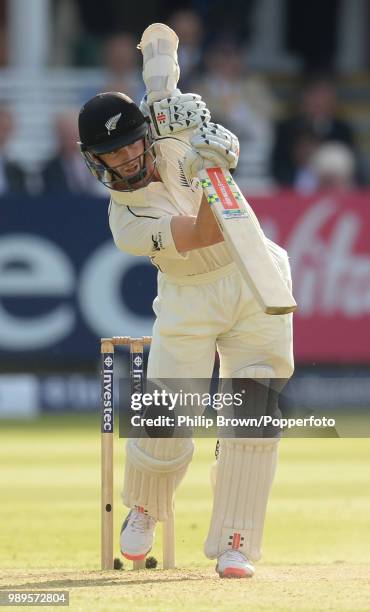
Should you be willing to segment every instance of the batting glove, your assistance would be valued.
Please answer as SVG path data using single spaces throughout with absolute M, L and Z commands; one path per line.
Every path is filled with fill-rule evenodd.
M 190 140 L 192 147 L 185 155 L 182 163 L 185 174 L 189 180 L 195 177 L 200 170 L 211 167 L 221 167 L 229 170 L 236 168 L 239 157 L 239 142 L 237 137 L 231 132 L 222 126 L 214 123 L 209 123 L 198 128 Z
M 178 94 L 154 103 L 152 107 L 149 107 L 145 95 L 140 104 L 140 109 L 145 116 L 150 118 L 153 133 L 159 136 L 166 136 L 174 134 L 184 130 L 198 128 L 206 124 L 210 119 L 210 112 L 199 95 L 190 93 L 186 94 Z

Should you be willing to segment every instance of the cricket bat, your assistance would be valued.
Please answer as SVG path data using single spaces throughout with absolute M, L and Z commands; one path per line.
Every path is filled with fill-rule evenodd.
M 228 170 L 220 168 L 207 168 L 199 172 L 198 176 L 207 199 L 211 207 L 232 257 L 253 294 L 264 312 L 271 315 L 278 315 L 290 313 L 296 310 L 297 305 L 291 292 L 283 278 L 267 246 L 266 240 L 255 213 L 244 197 Z M 178 93 L 177 85 L 180 73 L 177 54 L 179 40 L 175 32 L 165 24 L 153 23 L 144 32 L 139 46 L 143 55 L 143 77 L 147 90 L 149 104 Z

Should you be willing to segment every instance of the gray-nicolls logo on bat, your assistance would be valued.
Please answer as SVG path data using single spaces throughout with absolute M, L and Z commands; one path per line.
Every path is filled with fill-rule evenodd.
M 122 114 L 123 113 L 119 113 L 119 114 L 112 116 L 105 124 L 105 126 L 108 132 L 108 135 L 110 135 L 111 131 L 115 130 L 117 126 L 117 124 Z

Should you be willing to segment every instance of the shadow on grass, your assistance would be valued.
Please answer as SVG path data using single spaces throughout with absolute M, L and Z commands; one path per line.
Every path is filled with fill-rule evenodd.
M 16 590 L 53 589 L 61 589 L 66 590 L 74 588 L 117 586 L 117 585 L 131 587 L 137 585 L 143 585 L 167 583 L 177 583 L 189 581 L 199 581 L 204 580 L 206 576 L 202 573 L 195 575 L 184 575 L 174 576 L 170 574 L 166 575 L 166 573 L 159 570 L 156 574 L 161 574 L 161 576 L 150 578 L 147 572 L 143 571 L 142 578 L 132 578 L 133 572 L 117 571 L 117 576 L 86 577 L 86 579 L 80 578 L 76 579 L 70 578 L 54 579 L 44 580 L 40 582 L 27 582 L 20 584 L 4 586 L 0 586 L 0 591 L 12 589 Z

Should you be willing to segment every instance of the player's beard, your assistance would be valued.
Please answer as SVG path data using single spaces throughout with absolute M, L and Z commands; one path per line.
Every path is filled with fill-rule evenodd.
M 150 182 L 158 180 L 158 177 L 156 169 L 156 161 L 153 156 L 151 151 L 148 151 L 143 154 L 143 162 L 141 165 L 139 159 L 137 165 L 131 175 L 126 173 L 122 177 L 122 181 L 118 180 L 114 182 L 113 190 L 120 190 L 124 191 L 128 190 L 133 191 L 143 188 L 149 184 Z M 145 172 L 142 178 L 138 180 L 132 181 L 140 172 L 144 170 L 145 168 Z M 116 173 L 121 174 L 117 168 Z

